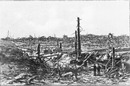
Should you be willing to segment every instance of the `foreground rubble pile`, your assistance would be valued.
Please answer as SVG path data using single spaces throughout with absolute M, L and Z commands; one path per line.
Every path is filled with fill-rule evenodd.
M 90 63 L 92 65 L 84 66 L 83 64 L 79 65 L 72 62 L 75 59 L 74 56 L 69 55 L 67 54 L 57 53 L 54 55 L 55 54 L 46 55 L 44 59 L 45 60 L 41 59 L 41 63 L 39 60 L 40 59 L 35 59 L 30 57 L 29 59 L 23 57 L 21 61 L 19 58 L 19 62 L 17 59 L 17 62 L 13 62 L 9 64 L 5 63 L 7 64 L 1 63 L 1 84 L 2 85 L 12 85 L 10 84 L 16 85 L 35 84 L 39 84 L 58 85 L 75 85 L 81 84 L 79 85 L 86 84 L 94 84 L 105 85 L 119 84 L 125 82 L 129 82 L 130 80 L 129 81 L 130 76 L 129 71 L 125 70 L 124 69 L 124 72 L 121 70 L 118 71 L 119 74 L 117 79 L 117 77 L 109 77 L 105 75 L 103 69 L 100 72 L 101 75 L 98 75 L 94 76 L 94 68 L 93 70 L 94 65 Z M 85 61 L 86 59 L 90 60 L 86 57 L 83 61 Z M 130 67 L 129 64 L 125 63 L 126 65 Z M 88 57 L 90 56 L 89 54 Z M 40 57 L 42 58 L 44 57 Z
M 93 72 L 89 71 L 90 72 L 84 72 L 86 71 L 79 73 L 78 77 L 77 75 L 78 79 L 79 80 L 75 80 L 73 76 L 71 76 L 72 74 L 72 72 L 70 72 L 66 73 L 66 76 L 65 76 L 60 77 L 60 80 L 58 75 L 49 76 L 49 75 L 45 77 L 46 76 L 41 76 L 44 78 L 39 78 L 38 76 L 29 74 L 30 73 L 21 73 L 17 75 L 13 76 L 8 77 L 10 76 L 8 75 L 7 77 L 3 77 L 3 79 L 1 76 L 1 85 L 25 85 L 29 84 L 29 85 L 33 84 L 38 85 L 36 84 L 43 85 L 43 84 L 46 85 L 44 84 L 49 85 L 79 85 L 77 84 L 82 85 L 95 85 L 93 84 L 100 85 L 106 85 L 121 84 L 129 85 L 130 81 L 130 74 L 127 74 L 121 77 L 120 78 L 120 79 L 109 78 L 102 76 L 93 76 Z

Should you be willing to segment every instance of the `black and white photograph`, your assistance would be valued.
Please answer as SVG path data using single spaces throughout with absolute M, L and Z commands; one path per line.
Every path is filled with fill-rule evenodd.
M 60 0 L 0 0 L 0 86 L 130 86 L 130 0 Z

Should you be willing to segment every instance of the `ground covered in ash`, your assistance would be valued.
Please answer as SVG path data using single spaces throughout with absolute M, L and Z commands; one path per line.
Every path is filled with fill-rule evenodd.
M 16 47 L 14 43 L 5 41 L 2 41 L 1 39 L 0 44 L 0 85 L 4 85 L 3 86 L 7 85 L 11 86 L 12 85 L 19 85 L 24 86 L 28 85 L 33 86 L 52 86 L 56 85 L 63 86 L 69 86 L 73 85 L 80 86 L 87 86 L 104 85 L 104 86 L 108 85 L 112 86 L 111 85 L 117 86 L 118 85 L 122 86 L 123 85 L 130 85 L 130 74 L 128 73 L 127 73 L 123 76 L 118 79 L 112 78 L 107 78 L 104 76 L 93 76 L 93 71 L 88 71 L 90 70 L 84 71 L 80 71 L 78 74 L 78 79 L 76 80 L 72 73 L 73 72 L 67 72 L 69 73 L 65 75 L 62 77 L 60 79 L 57 71 L 54 73 L 53 74 L 49 72 L 49 73 L 45 71 L 41 70 L 41 68 L 36 68 L 39 66 L 33 66 L 30 68 L 31 65 L 34 65 L 29 63 L 28 58 L 27 60 L 28 56 L 25 54 L 21 53 L 22 51 Z M 127 68 L 130 68 L 130 65 L 128 64 Z

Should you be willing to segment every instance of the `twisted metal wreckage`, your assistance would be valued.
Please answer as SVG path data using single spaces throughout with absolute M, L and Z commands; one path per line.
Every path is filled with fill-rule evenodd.
M 93 75 L 96 76 L 101 76 L 105 75 L 106 77 L 113 78 L 117 78 L 117 79 L 125 73 L 125 63 L 127 59 L 126 58 L 124 55 L 126 55 L 128 50 L 129 53 L 129 49 L 125 49 L 126 53 L 118 54 L 119 51 L 123 51 L 121 49 L 117 49 L 114 47 L 113 40 L 113 35 L 111 34 L 108 35 L 108 48 L 106 49 L 96 49 L 86 52 L 86 53 L 81 51 L 80 33 L 80 20 L 78 16 L 77 20 L 78 22 L 77 27 L 77 31 L 75 31 L 75 51 L 70 53 L 69 54 L 63 51 L 62 50 L 62 43 L 60 43 L 59 49 L 57 53 L 47 54 L 42 54 L 40 50 L 41 45 L 39 44 L 38 43 L 37 52 L 37 56 L 29 56 L 33 61 L 39 63 L 39 65 L 43 71 L 51 74 L 51 76 L 54 75 L 58 74 L 59 78 L 59 79 L 63 77 L 70 76 L 70 77 L 74 76 L 75 80 L 78 80 L 78 73 L 81 71 L 93 71 Z M 33 76 L 27 80 L 27 83 L 31 83 L 32 80 L 36 78 L 36 76 Z

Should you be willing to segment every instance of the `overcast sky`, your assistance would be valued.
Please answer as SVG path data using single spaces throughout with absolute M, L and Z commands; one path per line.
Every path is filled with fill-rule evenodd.
M 0 3 L 0 38 L 8 36 L 7 35 L 8 29 L 11 37 L 23 37 L 31 35 L 34 36 L 34 33 L 36 37 L 41 36 L 54 36 L 55 33 L 57 37 L 61 37 L 65 34 L 69 36 L 74 36 L 74 32 L 77 28 L 77 17 L 81 17 L 81 26 L 83 30 L 80 34 L 88 34 L 88 33 L 100 35 L 106 35 L 111 32 L 115 35 L 120 35 L 125 34 L 129 35 L 129 2 L 127 1 L 4 1 L 6 2 L 2 1 Z

